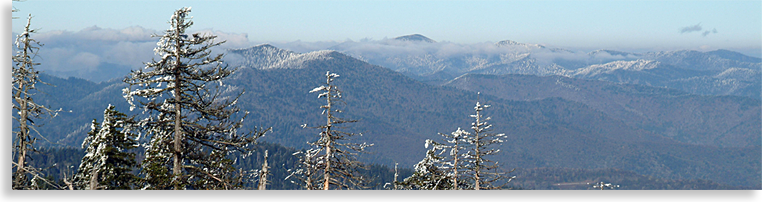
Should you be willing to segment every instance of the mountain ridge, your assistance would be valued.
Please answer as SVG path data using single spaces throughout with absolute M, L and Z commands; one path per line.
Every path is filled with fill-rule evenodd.
M 431 43 L 435 43 L 437 42 L 427 37 L 420 34 L 410 34 L 412 35 L 407 35 L 396 37 L 395 36 L 394 40 L 406 41 L 419 42 Z
M 517 168 L 558 167 L 587 169 L 616 168 L 668 179 L 708 179 L 722 183 L 729 183 L 755 187 L 759 186 L 759 146 L 725 148 L 683 143 L 628 124 L 582 103 L 555 97 L 526 101 L 507 100 L 486 93 L 479 96 L 474 92 L 447 86 L 433 86 L 422 83 L 390 69 L 374 65 L 338 52 L 320 52 L 325 58 L 314 59 L 292 54 L 262 54 L 258 56 L 271 58 L 247 58 L 253 61 L 272 61 L 267 64 L 293 64 L 285 61 L 301 61 L 298 68 L 269 68 L 274 66 L 243 66 L 224 82 L 232 88 L 245 89 L 238 106 L 250 113 L 244 124 L 248 127 L 261 126 L 274 128 L 273 132 L 260 140 L 290 147 L 305 148 L 305 142 L 315 139 L 320 131 L 302 128 L 302 124 L 314 125 L 325 122 L 320 114 L 322 101 L 308 91 L 321 84 L 327 70 L 340 75 L 334 82 L 342 90 L 345 103 L 339 106 L 344 112 L 339 116 L 360 121 L 348 126 L 347 131 L 364 133 L 353 141 L 377 144 L 359 157 L 363 161 L 392 165 L 396 162 L 407 168 L 424 157 L 424 139 L 441 139 L 437 133 L 453 132 L 457 127 L 467 128 L 473 120 L 469 116 L 477 99 L 493 106 L 485 112 L 485 116 L 491 116 L 494 131 L 507 134 L 506 140 L 500 147 L 501 153 L 493 159 L 500 162 L 503 169 Z M 65 133 L 50 137 L 53 142 L 68 134 L 73 134 L 61 144 L 77 146 L 84 137 L 84 133 L 75 131 L 101 115 L 103 109 L 111 102 L 118 110 L 131 113 L 121 95 L 119 81 L 103 84 L 112 87 L 90 86 L 98 89 L 81 92 L 98 96 L 72 95 L 72 100 L 55 99 L 55 94 L 48 94 L 49 106 L 63 106 L 76 112 L 61 117 L 64 121 L 56 120 L 55 126 L 41 128 L 43 134 Z M 288 53 L 283 50 L 272 49 L 272 53 Z M 64 79 L 56 82 L 72 82 Z M 318 53 L 303 53 L 309 55 Z
M 407 44 L 381 43 L 380 48 L 364 48 L 379 45 L 372 42 L 348 43 L 331 49 L 359 58 L 369 63 L 389 68 L 430 84 L 440 85 L 461 75 L 468 73 L 495 74 L 528 74 L 541 76 L 554 75 L 574 76 L 578 73 L 579 78 L 674 88 L 695 94 L 710 95 L 736 95 L 762 99 L 759 88 L 762 88 L 762 68 L 761 59 L 726 50 L 718 50 L 703 52 L 692 50 L 683 50 L 635 53 L 614 50 L 602 49 L 585 53 L 566 50 L 542 45 L 522 43 L 508 40 L 492 44 L 468 45 L 446 43 L 417 45 Z M 582 69 L 594 69 L 619 63 L 630 63 L 634 61 L 653 61 L 659 63 L 654 68 L 624 69 L 620 68 L 594 75 L 579 73 Z M 731 69 L 744 69 L 751 70 L 741 74 L 720 74 Z

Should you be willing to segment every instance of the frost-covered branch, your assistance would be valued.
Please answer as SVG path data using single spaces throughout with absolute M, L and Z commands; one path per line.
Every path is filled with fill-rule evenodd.
M 166 189 L 170 187 L 177 189 L 208 187 L 203 182 L 214 183 L 219 182 L 205 173 L 210 171 L 209 166 L 233 166 L 220 160 L 233 151 L 244 151 L 260 137 L 272 129 L 267 128 L 244 132 L 239 131 L 248 113 L 234 106 L 243 92 L 238 93 L 223 91 L 228 88 L 222 82 L 237 69 L 229 67 L 222 61 L 224 54 L 212 54 L 211 48 L 220 45 L 226 41 L 215 42 L 216 36 L 196 33 L 187 34 L 185 30 L 194 24 L 190 15 L 191 7 L 178 9 L 170 18 L 170 27 L 162 35 L 153 35 L 160 38 L 154 51 L 158 58 L 146 63 L 144 69 L 133 71 L 123 80 L 130 85 L 123 90 L 124 97 L 131 106 L 131 110 L 141 107 L 144 118 L 138 121 L 141 130 L 151 140 L 146 150 L 147 163 L 143 165 L 149 187 L 155 189 Z M 218 170 L 223 175 L 231 175 L 236 170 L 226 168 Z M 164 177 L 170 169 L 172 177 Z M 225 179 L 221 175 L 216 178 Z
M 491 133 L 491 124 L 486 122 L 492 119 L 481 114 L 490 105 L 484 105 L 477 101 L 474 108 L 475 114 L 469 116 L 476 120 L 472 123 L 472 132 L 468 132 L 460 128 L 449 134 L 438 133 L 445 139 L 444 144 L 428 139 L 425 143 L 425 148 L 429 148 L 424 159 L 414 165 L 415 173 L 402 182 L 405 188 L 410 189 L 499 189 L 516 177 L 506 175 L 510 172 L 498 172 L 498 163 L 490 160 L 486 157 L 497 154 L 499 150 L 490 147 L 503 142 L 504 134 Z M 492 184 L 502 180 L 505 184 L 497 186 Z
M 342 93 L 332 82 L 340 76 L 329 71 L 325 73 L 326 81 L 324 84 L 309 91 L 309 93 L 318 93 L 318 98 L 324 98 L 327 104 L 320 106 L 322 113 L 326 118 L 326 124 L 311 128 L 321 129 L 319 136 L 316 141 L 308 143 L 312 148 L 304 152 L 294 154 L 299 156 L 301 163 L 298 168 L 291 169 L 291 174 L 288 178 L 295 178 L 301 181 L 306 189 L 343 189 L 364 188 L 365 179 L 358 173 L 358 169 L 363 169 L 364 167 L 360 162 L 355 159 L 357 155 L 373 144 L 347 142 L 349 137 L 363 135 L 359 133 L 351 133 L 337 130 L 341 124 L 357 122 L 354 120 L 346 120 L 335 116 L 343 111 L 337 108 L 337 104 L 341 103 Z M 302 127 L 307 127 L 306 124 Z
M 30 171 L 28 165 L 28 156 L 34 149 L 34 143 L 36 139 L 31 133 L 33 130 L 40 138 L 46 138 L 36 130 L 35 120 L 45 117 L 55 117 L 62 109 L 52 110 L 45 106 L 35 103 L 33 99 L 34 94 L 37 90 L 35 85 L 38 83 L 44 83 L 39 78 L 39 72 L 34 67 L 40 64 L 33 61 L 42 44 L 31 38 L 31 34 L 36 32 L 30 28 L 32 17 L 30 13 L 27 23 L 22 34 L 18 35 L 15 42 L 16 53 L 12 58 L 13 63 L 12 70 L 12 112 L 13 110 L 12 119 L 19 125 L 12 132 L 15 136 L 12 157 L 15 161 L 12 167 L 12 189 L 28 189 L 33 188 L 32 184 L 35 180 L 30 181 L 27 174 L 32 174 L 33 179 L 39 177 Z
M 491 117 L 483 117 L 482 113 L 485 109 L 491 107 L 477 101 L 474 108 L 475 114 L 469 116 L 476 120 L 470 125 L 473 133 L 467 134 L 464 140 L 467 144 L 467 151 L 462 155 L 466 163 L 465 167 L 468 174 L 469 181 L 473 182 L 472 188 L 476 190 L 485 189 L 498 189 L 504 185 L 497 186 L 491 185 L 499 180 L 503 180 L 507 183 L 514 178 L 505 176 L 505 173 L 495 171 L 499 168 L 498 163 L 490 160 L 486 157 L 499 153 L 499 149 L 490 148 L 497 144 L 503 143 L 504 133 L 497 134 L 491 132 L 491 125 L 487 121 L 491 120 Z

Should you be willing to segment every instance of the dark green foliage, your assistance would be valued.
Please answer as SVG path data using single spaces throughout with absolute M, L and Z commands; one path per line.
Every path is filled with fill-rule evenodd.
M 74 183 L 77 189 L 102 189 L 113 190 L 134 189 L 136 183 L 140 180 L 133 174 L 132 170 L 138 166 L 133 151 L 138 145 L 136 134 L 126 129 L 136 122 L 119 111 L 115 110 L 114 106 L 110 106 L 104 111 L 103 118 L 103 124 L 99 124 L 96 120 L 93 120 L 91 130 L 82 145 L 87 154 L 82 158 L 81 164 L 74 179 Z M 97 179 L 94 183 L 95 187 L 91 187 L 91 182 L 92 175 L 97 175 Z
M 267 188 L 269 190 L 292 190 L 301 189 L 296 185 L 284 179 L 289 175 L 286 168 L 292 168 L 297 161 L 297 157 L 291 155 L 298 150 L 271 143 L 264 142 L 260 142 L 251 146 L 252 151 L 252 155 L 243 158 L 238 154 L 227 157 L 229 161 L 224 162 L 233 162 L 233 167 L 246 171 L 260 168 L 263 161 L 263 154 L 266 149 L 269 154 L 268 162 L 271 168 Z M 64 176 L 71 178 L 77 171 L 84 152 L 81 148 L 42 148 L 30 157 L 34 159 L 32 167 L 43 168 L 43 173 L 50 181 L 57 182 L 58 185 L 64 185 L 63 180 Z M 394 169 L 383 165 L 369 164 L 367 170 L 361 170 L 360 174 L 369 180 L 368 185 L 370 189 L 375 189 L 379 190 L 384 189 L 383 184 L 393 182 Z M 240 189 L 251 190 L 257 189 L 257 183 L 256 178 L 248 178 L 244 177 L 240 184 Z M 402 168 L 398 170 L 400 176 L 408 176 L 412 174 L 411 169 Z M 143 149 L 139 148 L 131 152 L 138 154 L 138 162 Z M 43 185 L 43 189 L 56 189 L 61 188 Z M 209 186 L 200 189 L 214 189 L 219 187 Z M 150 187 L 147 189 L 162 189 L 162 187 Z M 170 189 L 173 187 L 163 187 L 163 189 Z M 165 169 L 168 177 L 170 172 Z M 132 172 L 137 175 L 137 170 Z M 167 178 L 161 178 L 165 180 L 170 180 Z M 151 168 L 145 166 L 142 168 Z
M 42 189 L 48 189 L 55 190 L 65 188 L 64 178 L 67 178 L 69 182 L 76 173 L 81 160 L 84 153 L 84 149 L 68 147 L 69 148 L 39 148 L 29 156 L 32 160 L 30 162 L 30 166 L 41 170 L 46 179 L 56 184 L 54 187 L 45 183 L 40 184 Z

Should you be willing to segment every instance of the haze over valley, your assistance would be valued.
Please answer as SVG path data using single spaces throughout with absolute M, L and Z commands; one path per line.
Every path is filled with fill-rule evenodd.
M 309 90 L 320 83 L 320 76 L 327 71 L 342 73 L 337 83 L 344 91 L 346 116 L 359 120 L 350 130 L 364 133 L 357 141 L 375 143 L 361 160 L 391 166 L 411 166 L 423 157 L 425 139 L 439 139 L 437 133 L 447 133 L 470 124 L 469 110 L 478 99 L 493 106 L 487 113 L 491 117 L 494 130 L 508 135 L 495 159 L 505 168 L 619 169 L 665 179 L 681 180 L 702 179 L 739 187 L 759 187 L 760 149 L 760 59 L 725 50 L 704 52 L 684 51 L 633 53 L 605 50 L 583 53 L 509 41 L 471 46 L 486 46 L 472 52 L 456 52 L 449 55 L 441 54 L 447 47 L 418 34 L 384 41 L 365 42 L 381 47 L 359 52 L 358 47 L 368 47 L 361 42 L 339 44 L 326 50 L 299 53 L 267 44 L 227 50 L 226 62 L 241 69 L 224 82 L 234 89 L 246 89 L 239 105 L 250 113 L 245 126 L 272 126 L 274 131 L 261 140 L 299 149 L 314 136 L 314 131 L 302 128 L 302 124 L 320 122 L 319 102 Z M 76 78 L 45 77 L 55 88 L 43 87 L 42 103 L 73 111 L 51 120 L 41 131 L 60 146 L 75 147 L 84 139 L 90 119 L 97 116 L 105 105 L 112 104 L 125 111 L 129 111 L 120 91 L 126 86 L 119 77 L 98 83 Z M 62 93 L 54 89 L 68 89 Z

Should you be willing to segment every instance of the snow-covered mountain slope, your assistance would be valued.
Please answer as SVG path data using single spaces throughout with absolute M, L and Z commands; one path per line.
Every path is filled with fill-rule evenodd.
M 367 62 L 394 70 L 410 76 L 424 79 L 431 78 L 434 74 L 439 80 L 444 75 L 452 75 L 447 80 L 466 73 L 513 74 L 529 74 L 546 75 L 563 73 L 563 67 L 550 61 L 557 55 L 564 57 L 588 57 L 587 55 L 557 48 L 552 48 L 537 44 L 523 43 L 507 40 L 496 43 L 460 44 L 448 42 L 441 42 L 435 43 L 427 37 L 420 35 L 407 35 L 388 40 L 353 42 L 346 42 L 330 48 Z
M 654 60 L 681 68 L 696 70 L 711 70 L 720 71 L 732 68 L 743 68 L 756 70 L 760 70 L 762 67 L 759 62 L 754 62 L 759 60 L 759 58 L 755 59 L 747 56 L 746 57 L 740 56 L 740 53 L 729 53 L 729 51 L 701 52 L 693 50 L 682 50 L 678 51 L 670 51 L 650 52 L 643 54 L 642 59 Z
M 611 73 L 618 70 L 625 71 L 640 71 L 653 69 L 660 65 L 660 63 L 656 61 L 639 59 L 632 61 L 617 61 L 611 62 L 604 64 L 596 64 L 570 72 L 568 72 L 572 74 L 566 75 L 572 77 L 592 77 L 597 75 Z
M 262 44 L 251 48 L 230 50 L 230 53 L 238 54 L 242 56 L 239 63 L 243 66 L 259 69 L 300 69 L 305 67 L 304 63 L 307 61 L 320 60 L 326 60 L 331 59 L 330 54 L 335 51 L 328 50 L 316 51 L 301 54 L 286 50 L 277 48 L 268 44 Z
M 760 87 L 762 84 L 760 71 L 754 69 L 733 67 L 722 70 L 699 70 L 683 68 L 657 61 L 651 60 L 638 59 L 633 61 L 616 61 L 603 64 L 597 64 L 571 71 L 564 76 L 586 79 L 601 80 L 620 83 L 639 84 L 660 87 L 666 87 L 680 90 L 694 94 L 707 95 L 736 95 L 760 99 Z
M 527 48 L 546 48 L 545 46 L 538 44 L 534 44 L 522 43 L 510 40 L 504 40 L 497 43 L 496 42 L 496 46 L 500 47 L 513 46 L 519 46 Z
M 688 50 L 636 53 L 604 49 L 588 52 L 578 52 L 542 45 L 506 40 L 495 43 L 471 44 L 457 44 L 448 42 L 428 43 L 416 43 L 394 39 L 377 41 L 347 42 L 330 48 L 369 63 L 385 67 L 427 83 L 439 85 L 464 74 L 471 73 L 499 75 L 510 74 L 520 74 L 544 76 L 549 75 L 561 75 L 570 77 L 673 88 L 696 94 L 709 95 L 738 95 L 760 99 L 759 89 L 754 89 L 762 83 L 759 73 L 762 68 L 761 59 L 726 50 L 703 52 Z M 421 35 L 398 36 L 398 39 L 417 38 L 430 39 Z

